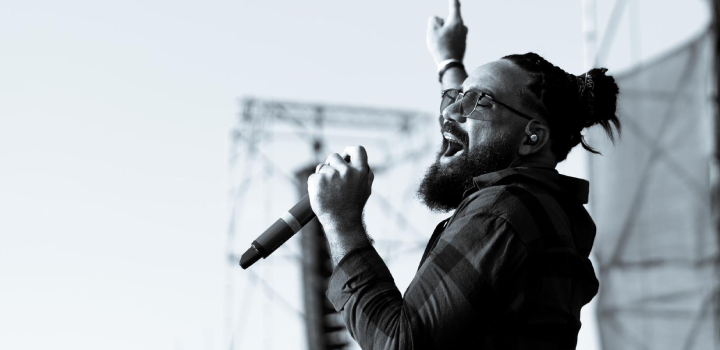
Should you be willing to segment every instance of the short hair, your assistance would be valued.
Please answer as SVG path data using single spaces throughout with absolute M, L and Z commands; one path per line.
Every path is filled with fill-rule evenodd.
M 621 124 L 616 114 L 617 100 L 619 89 L 613 77 L 606 74 L 607 68 L 595 68 L 579 76 L 568 73 L 544 59 L 538 54 L 530 52 L 522 55 L 516 54 L 503 57 L 516 65 L 531 75 L 532 81 L 526 88 L 538 98 L 545 110 L 544 114 L 549 124 L 552 143 L 551 149 L 559 162 L 565 160 L 570 150 L 579 144 L 588 151 L 596 154 L 600 153 L 586 143 L 582 134 L 582 130 L 598 124 L 602 126 L 609 138 L 614 144 L 616 132 L 619 137 L 621 133 Z

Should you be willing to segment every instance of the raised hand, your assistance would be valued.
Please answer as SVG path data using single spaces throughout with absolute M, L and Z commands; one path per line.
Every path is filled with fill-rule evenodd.
M 460 4 L 459 0 L 449 0 L 450 11 L 446 21 L 437 16 L 430 17 L 428 25 L 427 34 L 426 38 L 428 49 L 436 64 L 448 59 L 456 59 L 462 61 L 465 53 L 466 45 L 466 40 L 468 29 L 463 23 L 460 11 Z

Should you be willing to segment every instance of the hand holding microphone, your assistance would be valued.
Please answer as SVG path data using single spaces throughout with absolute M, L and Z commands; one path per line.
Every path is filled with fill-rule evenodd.
M 368 166 L 366 150 L 361 146 L 349 146 L 340 154 L 335 153 L 330 155 L 324 163 L 318 165 L 315 173 L 308 178 L 308 195 L 286 213 L 252 243 L 251 247 L 241 256 L 240 265 L 245 270 L 261 258 L 265 258 L 296 233 L 317 215 L 320 222 L 323 227 L 342 230 L 363 225 L 362 215 L 365 204 L 370 195 L 374 175 Z
M 311 206 L 324 228 L 340 228 L 357 225 L 362 226 L 362 215 L 364 207 L 371 193 L 371 186 L 374 179 L 374 175 L 368 166 L 366 150 L 361 146 L 349 146 L 340 154 L 335 153 L 330 155 L 324 164 L 319 165 L 315 174 L 311 175 L 308 180 L 308 190 Z

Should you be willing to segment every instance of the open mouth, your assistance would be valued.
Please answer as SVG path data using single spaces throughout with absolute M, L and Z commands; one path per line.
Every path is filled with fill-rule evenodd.
M 460 139 L 451 134 L 447 132 L 444 132 L 443 135 L 447 144 L 444 148 L 445 150 L 440 160 L 443 163 L 449 162 L 453 158 L 457 157 L 461 155 L 465 152 L 465 146 Z

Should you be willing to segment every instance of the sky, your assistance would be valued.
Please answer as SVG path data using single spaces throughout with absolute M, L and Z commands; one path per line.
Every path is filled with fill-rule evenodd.
M 227 207 L 229 136 L 239 112 L 239 99 L 244 96 L 416 110 L 431 113 L 437 109 L 438 88 L 435 67 L 424 46 L 427 17 L 448 14 L 446 1 L 189 1 L 28 1 L 6 2 L 0 12 L 0 258 L 0 349 L 225 349 L 224 327 Z M 583 43 L 580 0 L 464 1 L 462 10 L 469 33 L 465 65 L 473 67 L 511 53 L 534 51 L 571 73 L 582 73 Z M 699 34 L 709 23 L 706 1 L 629 0 L 605 65 L 614 73 L 625 71 Z M 270 321 L 287 336 L 265 349 L 305 343 L 300 332 L 280 315 Z M 597 25 L 601 42 L 614 1 L 597 0 Z M 575 151 L 560 171 L 577 176 L 585 175 L 583 155 Z M 592 336 L 580 336 L 586 350 L 596 346 Z M 238 348 L 257 348 L 256 344 L 246 340 Z M 282 148 L 269 153 L 281 158 Z

